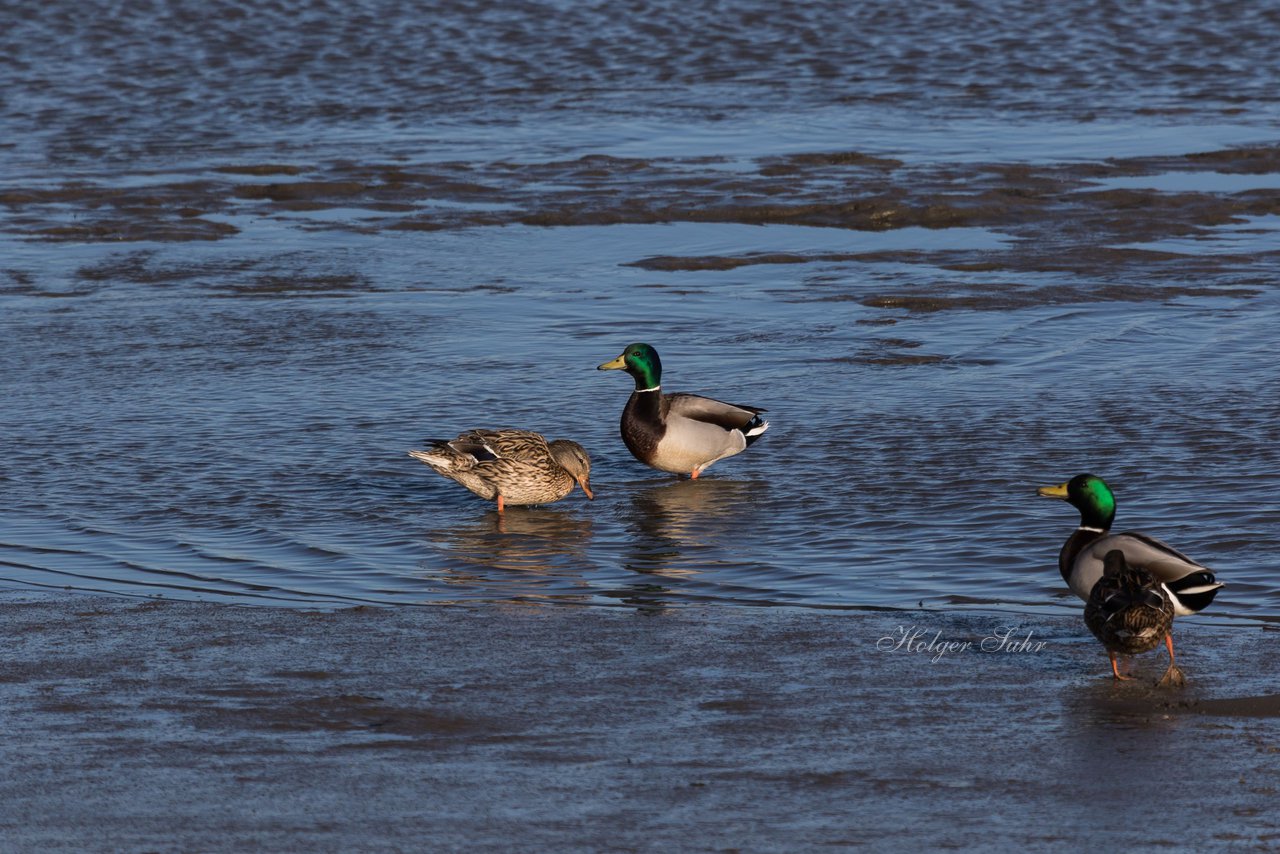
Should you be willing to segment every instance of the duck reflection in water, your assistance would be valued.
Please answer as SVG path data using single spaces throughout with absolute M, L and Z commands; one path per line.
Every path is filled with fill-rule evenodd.
M 647 577 L 611 594 L 649 611 L 661 607 L 671 598 L 686 598 L 688 593 L 658 582 L 658 578 L 675 582 L 682 587 L 681 580 L 694 578 L 706 567 L 739 557 L 728 553 L 725 547 L 734 543 L 734 528 L 746 523 L 741 510 L 766 487 L 763 483 L 712 479 L 678 481 L 635 491 L 630 507 L 622 510 L 621 519 L 628 531 L 628 541 L 624 556 L 624 567 Z
M 621 515 L 627 539 L 622 556 L 623 566 L 640 575 L 636 580 L 604 593 L 644 613 L 661 613 L 675 600 L 691 598 L 686 581 L 694 578 L 704 566 L 724 559 L 718 555 L 720 545 L 732 536 L 732 525 L 740 521 L 741 507 L 763 485 L 737 480 L 698 479 L 673 481 L 659 486 L 633 489 L 630 507 L 623 507 Z
M 444 567 L 428 571 L 446 584 L 477 587 L 476 594 L 480 597 L 566 599 L 590 598 L 584 577 L 592 567 L 587 554 L 592 535 L 592 519 L 575 514 L 541 507 L 507 507 L 503 513 L 492 511 L 466 525 L 437 528 L 428 535 L 448 561 Z

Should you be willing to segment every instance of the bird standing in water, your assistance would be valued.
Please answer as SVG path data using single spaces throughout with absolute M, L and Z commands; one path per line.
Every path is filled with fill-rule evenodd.
M 455 481 L 483 499 L 496 500 L 498 512 L 502 513 L 506 505 L 547 504 L 564 498 L 577 483 L 590 500 L 594 497 L 589 485 L 590 463 L 587 452 L 578 443 L 567 440 L 548 442 L 541 434 L 525 430 L 469 430 L 450 440 L 430 440 L 432 447 L 427 451 L 411 450 L 408 454 L 424 463 L 443 476 Z
M 1217 581 L 1212 571 L 1157 539 L 1138 532 L 1109 533 L 1117 510 L 1114 494 L 1102 478 L 1085 472 L 1058 486 L 1038 488 L 1037 495 L 1066 500 L 1081 513 L 1080 524 L 1063 545 L 1059 555 L 1059 569 L 1070 589 L 1086 602 L 1092 602 L 1098 585 L 1103 584 L 1102 598 L 1093 608 L 1107 611 L 1103 604 L 1109 594 L 1122 596 L 1112 600 L 1117 609 L 1134 596 L 1150 603 L 1150 598 L 1137 592 L 1144 589 L 1166 598 L 1173 615 L 1184 616 L 1198 612 L 1209 605 L 1223 584 Z M 1161 684 L 1182 684 L 1182 672 L 1174 666 L 1171 632 L 1166 627 L 1163 638 L 1170 652 L 1171 664 Z M 1122 678 L 1115 666 L 1114 650 L 1109 646 L 1115 678 Z M 1107 558 L 1111 556 L 1112 578 L 1107 580 Z M 1149 578 L 1138 575 L 1136 571 L 1144 572 Z
M 646 343 L 630 344 L 617 358 L 597 366 L 599 370 L 623 369 L 635 380 L 635 387 L 623 411 L 620 427 L 623 441 L 636 459 L 657 470 L 678 474 L 688 474 L 693 480 L 715 462 L 744 451 L 768 429 L 769 423 L 759 416 L 765 409 L 731 404 L 690 393 L 663 394 L 661 390 L 662 364 L 655 349 Z
M 1186 682 L 1175 662 L 1171 634 L 1174 611 L 1171 597 L 1161 584 L 1145 569 L 1128 565 L 1121 549 L 1111 549 L 1104 557 L 1103 575 L 1093 587 L 1084 611 L 1084 620 L 1091 632 L 1107 649 L 1114 677 L 1119 681 L 1131 678 L 1120 674 L 1117 663 L 1117 653 L 1132 655 L 1148 652 L 1165 642 L 1170 656 L 1169 667 L 1159 684 L 1181 686 Z

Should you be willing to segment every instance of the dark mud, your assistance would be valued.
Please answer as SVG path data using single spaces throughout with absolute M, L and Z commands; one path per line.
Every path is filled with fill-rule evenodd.
M 649 256 L 628 263 L 654 271 L 729 271 L 743 266 L 898 262 L 1006 277 L 973 285 L 965 295 L 877 294 L 863 304 L 919 311 L 1007 308 L 1094 298 L 1106 300 L 1165 300 L 1183 296 L 1249 296 L 1262 259 L 1249 247 L 1195 257 L 1159 249 L 1159 242 L 1212 237 L 1218 229 L 1280 214 L 1280 187 L 1217 192 L 1174 192 L 1142 188 L 1106 189 L 1099 182 L 1120 177 L 1214 171 L 1230 175 L 1275 174 L 1280 148 L 1256 148 L 1078 164 L 985 164 L 905 167 L 897 162 L 847 153 L 766 158 L 731 169 L 698 160 L 631 160 L 601 156 L 551 163 L 473 163 L 366 166 L 344 163 L 311 166 L 251 165 L 218 168 L 218 176 L 170 182 L 161 174 L 143 187 L 80 183 L 50 188 L 8 187 L 0 196 L 5 212 L 0 225 L 15 236 L 33 240 L 125 243 L 217 240 L 236 235 L 251 222 L 329 211 L 340 215 L 293 223 L 304 230 L 374 234 L 386 230 L 434 231 L 515 225 L 560 226 L 687 223 L 786 225 L 882 232 L 903 229 L 985 228 L 1010 238 L 1001 249 L 844 253 L 763 252 L 732 256 Z M 1156 280 L 1172 269 L 1181 277 L 1231 278 L 1235 284 L 1110 287 L 1081 293 L 1079 286 L 1028 288 L 1015 276 L 1053 271 L 1086 279 Z M 270 279 L 233 287 L 236 292 L 272 291 Z M 245 184 L 235 177 L 264 175 L 291 179 Z M 160 280 L 162 273 L 146 269 L 140 280 Z M 169 275 L 188 279 L 202 271 L 176 271 Z M 296 290 L 335 290 L 320 282 Z M 87 268 L 81 278 L 102 278 L 97 268 Z
M 1004 618 L 927 613 L 827 615 L 780 609 L 692 609 L 660 615 L 569 608 L 359 609 L 320 613 L 65 596 L 32 599 L 8 596 L 0 606 L 0 626 L 10 641 L 0 668 L 0 703 L 6 710 L 0 825 L 8 850 L 348 851 L 353 850 L 793 850 L 824 847 L 1035 848 L 1042 850 L 1267 847 L 1280 838 L 1272 802 L 1280 737 L 1280 705 L 1257 664 L 1271 633 L 1191 626 L 1179 633 L 1180 660 L 1190 680 L 1183 691 L 1152 688 L 1164 664 L 1153 655 L 1136 659 L 1135 682 L 1114 684 L 1104 656 L 1077 619 L 1023 619 L 1012 635 Z M 948 654 L 894 648 L 904 631 L 923 630 L 917 644 L 956 643 Z

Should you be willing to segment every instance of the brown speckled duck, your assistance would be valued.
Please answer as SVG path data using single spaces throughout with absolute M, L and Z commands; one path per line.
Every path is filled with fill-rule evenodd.
M 617 358 L 598 366 L 599 370 L 623 369 L 635 380 L 635 388 L 624 409 L 620 424 L 623 441 L 636 459 L 657 470 L 678 474 L 688 474 L 693 480 L 715 462 L 743 451 L 760 437 L 770 425 L 759 416 L 765 409 L 735 405 L 689 393 L 662 394 L 661 389 L 661 362 L 655 349 L 646 343 L 630 344 Z
M 1117 664 L 1117 653 L 1136 655 L 1150 651 L 1164 642 L 1170 655 L 1169 667 L 1160 682 L 1160 686 L 1181 686 L 1186 682 L 1175 662 L 1171 634 L 1174 611 L 1171 596 L 1148 570 L 1127 564 L 1123 551 L 1114 548 L 1104 555 L 1103 575 L 1094 586 L 1085 607 L 1084 618 L 1086 625 L 1107 650 L 1115 680 L 1124 680 L 1132 678 L 1121 674 Z
M 429 440 L 432 447 L 427 451 L 411 450 L 408 454 L 429 466 L 438 473 L 461 484 L 473 493 L 487 500 L 496 500 L 498 512 L 502 513 L 506 505 L 546 504 L 562 499 L 578 484 L 589 499 L 594 499 L 589 484 L 590 462 L 587 452 L 577 443 L 566 440 L 547 441 L 541 434 L 524 430 L 468 430 L 452 440 Z

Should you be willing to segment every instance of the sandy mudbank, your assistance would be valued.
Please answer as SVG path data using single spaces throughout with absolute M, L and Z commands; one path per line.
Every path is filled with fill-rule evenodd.
M 1275 844 L 1280 828 L 1273 806 L 1274 754 L 1280 747 L 1280 703 L 1259 667 L 1272 636 L 1261 627 L 1184 624 L 1177 639 L 1190 686 L 1178 692 L 1151 688 L 1164 666 L 1154 655 L 1138 660 L 1139 682 L 1113 685 L 1100 649 L 1077 620 L 980 613 L 835 613 L 759 608 L 680 609 L 654 615 L 611 609 L 522 607 L 362 609 L 321 612 L 11 593 L 0 596 L 0 619 L 7 647 L 0 665 L 0 708 L 4 709 L 0 826 L 6 850 L 311 851 L 460 849 L 547 850 L 795 850 L 835 846 L 1108 846 L 1129 851 L 1179 844 L 1197 848 Z

